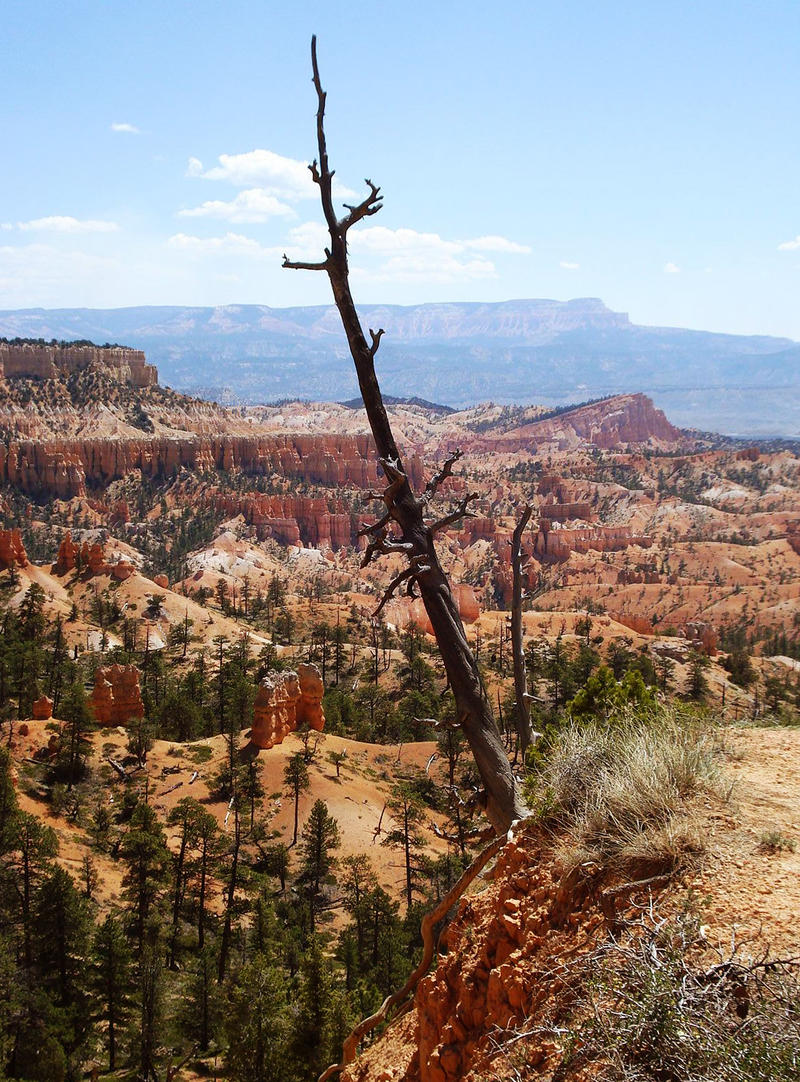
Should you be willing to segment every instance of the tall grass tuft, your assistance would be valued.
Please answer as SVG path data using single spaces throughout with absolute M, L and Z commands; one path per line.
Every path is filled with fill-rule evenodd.
M 694 825 L 690 806 L 691 798 L 700 792 L 714 790 L 717 779 L 713 737 L 696 723 L 684 720 L 674 709 L 660 707 L 641 715 L 624 715 L 608 726 L 592 722 L 563 729 L 528 782 L 527 799 L 544 821 L 567 830 L 577 850 L 573 860 L 593 860 L 609 868 L 626 870 L 648 866 L 651 872 L 676 866 L 684 856 L 701 848 L 700 833 Z

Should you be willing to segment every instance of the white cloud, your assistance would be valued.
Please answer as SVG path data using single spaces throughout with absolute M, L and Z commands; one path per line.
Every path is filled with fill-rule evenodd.
M 463 241 L 448 240 L 436 233 L 421 232 L 405 227 L 394 229 L 379 225 L 351 231 L 348 240 L 355 264 L 353 274 L 374 281 L 425 281 L 445 283 L 498 277 L 495 266 L 490 260 L 472 254 L 472 250 L 482 250 L 485 238 Z M 329 241 L 327 230 L 319 223 L 307 222 L 290 230 L 287 251 L 292 260 L 315 260 L 323 258 L 323 249 Z M 504 238 L 487 238 L 493 244 L 499 240 L 511 246 Z M 502 247 L 503 252 L 517 249 Z
M 359 249 L 387 254 L 395 252 L 433 252 L 453 254 L 463 252 L 465 246 L 458 242 L 448 241 L 435 233 L 423 233 L 407 228 L 391 229 L 380 225 L 352 231 L 347 239 L 352 249 Z
M 124 122 L 112 122 L 109 129 L 113 132 L 119 133 L 136 134 L 136 135 L 141 134 L 141 130 L 139 128 L 132 124 Z
M 87 283 L 108 282 L 119 271 L 121 264 L 115 259 L 73 250 L 66 251 L 40 242 L 15 246 L 0 246 L 0 291 L 8 307 L 63 306 L 65 294 L 75 296 L 75 304 L 86 303 L 87 295 L 85 291 Z
M 251 258 L 278 258 L 281 254 L 279 249 L 264 247 L 253 239 L 240 234 L 229 232 L 222 237 L 203 238 L 182 233 L 171 236 L 166 243 L 170 248 L 198 255 L 224 255 L 245 256 Z
M 359 272 L 360 276 L 375 281 L 405 282 L 422 280 L 437 283 L 447 283 L 468 280 L 482 280 L 496 278 L 497 274 L 494 264 L 489 260 L 477 258 L 464 261 L 444 252 L 433 259 L 428 253 L 408 251 L 390 258 L 375 272 Z
M 238 187 L 262 189 L 266 194 L 292 202 L 318 198 L 318 190 L 312 179 L 307 163 L 280 155 L 265 149 L 257 149 L 236 155 L 223 154 L 218 157 L 219 164 L 206 170 L 199 159 L 190 157 L 186 175 L 205 179 L 227 181 Z M 335 197 L 350 197 L 356 193 L 334 181 L 333 189 Z
M 782 243 L 778 245 L 778 250 L 785 251 L 792 251 L 800 249 L 800 234 L 795 239 Z
M 195 208 L 181 210 L 177 213 L 182 217 L 202 217 L 223 219 L 235 223 L 261 223 L 279 216 L 292 216 L 296 214 L 290 206 L 258 187 L 240 192 L 233 200 L 228 202 L 217 200 L 207 201 Z
M 664 273 L 672 274 L 676 274 L 680 273 L 680 268 L 673 262 L 669 261 L 665 264 L 663 269 Z
M 0 230 L 5 231 L 9 231 L 14 228 L 12 223 L 0 222 Z
M 101 220 L 80 220 L 71 216 L 50 216 L 17 223 L 18 228 L 23 231 L 34 231 L 68 233 L 72 234 L 85 233 L 104 233 L 118 231 L 120 227 L 116 222 Z
M 494 235 L 488 235 L 463 242 L 465 247 L 473 250 L 482 251 L 515 254 L 530 254 L 532 249 L 528 246 L 510 240 L 502 236 Z
M 292 259 L 309 261 L 323 258 L 325 247 L 330 245 L 330 237 L 327 229 L 321 222 L 307 222 L 289 229 L 287 252 Z
M 568 261 L 563 259 L 559 264 L 560 268 L 567 270 L 572 271 L 580 269 L 580 263 Z

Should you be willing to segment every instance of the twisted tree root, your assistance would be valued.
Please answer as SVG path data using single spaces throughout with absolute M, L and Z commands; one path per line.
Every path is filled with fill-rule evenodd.
M 434 954 L 434 929 L 436 925 L 462 896 L 471 883 L 487 864 L 513 836 L 515 821 L 506 835 L 498 836 L 483 850 L 446 895 L 442 898 L 434 909 L 425 914 L 421 923 L 421 933 L 423 941 L 423 952 L 421 960 L 402 988 L 388 996 L 374 1014 L 364 1019 L 355 1027 L 344 1041 L 341 1062 L 330 1066 L 319 1077 L 318 1082 L 327 1082 L 335 1074 L 341 1072 L 354 1061 L 359 1043 L 378 1025 L 385 1020 L 390 1010 L 408 998 L 415 990 L 421 978 L 426 974 Z

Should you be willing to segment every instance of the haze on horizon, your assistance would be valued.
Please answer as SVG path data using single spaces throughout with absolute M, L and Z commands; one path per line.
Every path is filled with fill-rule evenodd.
M 800 164 L 795 112 L 800 82 L 795 56 L 800 29 L 800 7 L 787 0 L 737 8 L 715 0 L 703 5 L 593 5 L 583 0 L 548 6 L 502 0 L 490 10 L 472 0 L 427 5 L 411 0 L 400 10 L 356 1 L 346 17 L 318 0 L 284 6 L 236 0 L 226 5 L 180 0 L 165 9 L 148 0 L 127 9 L 92 0 L 79 6 L 11 1 L 4 6 L 3 113 L 0 126 L 8 164 L 0 176 L 0 308 L 252 304 L 279 306 L 329 303 L 324 278 L 280 270 L 280 255 L 316 259 L 324 240 L 315 192 L 304 165 L 315 150 L 308 42 L 316 31 L 328 104 L 330 151 L 345 201 L 368 174 L 385 192 L 386 208 L 352 235 L 353 282 L 359 301 L 382 304 L 597 296 L 638 323 L 799 338 L 800 215 L 796 197 Z

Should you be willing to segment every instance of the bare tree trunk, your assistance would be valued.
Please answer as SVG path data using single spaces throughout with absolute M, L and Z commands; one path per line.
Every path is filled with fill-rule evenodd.
M 318 100 L 317 123 L 318 158 L 309 168 L 320 190 L 321 203 L 330 236 L 330 248 L 325 248 L 325 259 L 319 263 L 294 262 L 284 257 L 284 268 L 326 271 L 348 341 L 372 433 L 388 485 L 383 495 L 387 512 L 363 533 L 371 537 L 365 556 L 365 564 L 377 553 L 400 552 L 408 558 L 409 566 L 389 585 L 378 610 L 402 584 L 409 594 L 417 584 L 428 614 L 456 703 L 458 719 L 470 745 L 484 785 L 486 814 L 497 832 L 506 832 L 513 821 L 527 814 L 486 697 L 446 575 L 440 565 L 434 543 L 434 533 L 468 514 L 468 503 L 477 497 L 474 493 L 464 498 L 454 512 L 431 524 L 423 516 L 440 483 L 448 476 L 460 452 L 450 457 L 419 498 L 412 492 L 390 425 L 373 364 L 383 331 L 370 331 L 371 345 L 367 344 L 350 290 L 346 235 L 351 226 L 380 210 L 382 203 L 378 188 L 367 180 L 370 193 L 359 205 L 345 207 L 348 212 L 341 220 L 337 219 L 332 196 L 332 172 L 329 167 L 324 129 L 325 93 L 321 87 L 316 52 L 316 38 L 312 38 L 313 80 Z M 388 532 L 392 522 L 399 527 L 399 537 Z
M 526 752 L 532 741 L 533 737 L 530 715 L 530 697 L 527 686 L 527 678 L 523 639 L 522 613 L 523 601 L 523 565 L 522 536 L 531 516 L 532 508 L 526 504 L 512 535 L 512 590 L 511 633 L 515 694 L 515 718 L 519 749 L 524 765 Z

